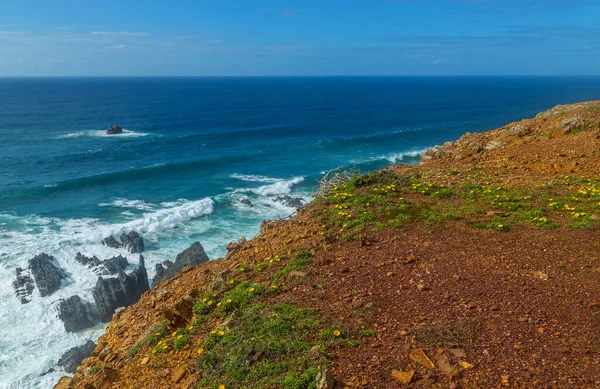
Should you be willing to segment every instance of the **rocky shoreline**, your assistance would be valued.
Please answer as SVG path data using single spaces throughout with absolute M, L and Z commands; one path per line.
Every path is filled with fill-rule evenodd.
M 419 166 L 402 165 L 359 177 L 318 196 L 316 201 L 301 208 L 291 220 L 263 222 L 259 236 L 227 245 L 228 257 L 209 261 L 198 242 L 180 254 L 172 264 L 158 265 L 153 288 L 141 293 L 145 271 L 119 277 L 100 289 L 129 291 L 131 296 L 143 295 L 125 309 L 118 309 L 89 357 L 77 368 L 74 376 L 61 379 L 55 389 L 240 387 L 243 380 L 246 387 L 349 388 L 486 388 L 490 387 L 591 388 L 600 385 L 600 354 L 593 345 L 598 342 L 600 297 L 597 232 L 600 226 L 600 101 L 558 107 L 532 118 L 481 134 L 471 134 L 426 151 Z M 24 270 L 19 270 L 15 281 L 17 297 L 26 296 L 32 282 Z M 86 317 L 90 309 L 75 297 L 70 316 Z M 52 290 L 61 275 L 46 258 L 42 265 L 54 274 L 45 290 Z M 100 260 L 85 260 L 96 268 L 108 269 Z M 281 343 L 271 337 L 275 330 Z

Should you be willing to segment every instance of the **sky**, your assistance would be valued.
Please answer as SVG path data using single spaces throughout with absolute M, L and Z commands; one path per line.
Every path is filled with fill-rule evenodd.
M 0 0 L 0 76 L 249 76 L 454 75 L 600 75 L 600 0 L 218 0 L 143 0 Z

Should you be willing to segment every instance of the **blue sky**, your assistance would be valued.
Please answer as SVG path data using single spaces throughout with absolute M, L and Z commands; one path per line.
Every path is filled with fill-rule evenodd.
M 600 75 L 600 0 L 276 0 L 165 1 L 107 0 L 0 0 L 0 76 L 98 76 L 279 75 Z

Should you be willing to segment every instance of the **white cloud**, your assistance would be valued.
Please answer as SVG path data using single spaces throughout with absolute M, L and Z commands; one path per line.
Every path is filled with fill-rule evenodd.
M 437 65 L 443 64 L 448 62 L 448 58 L 437 58 L 432 61 L 432 64 Z
M 123 44 L 118 44 L 111 47 L 113 49 L 124 49 L 127 47 Z
M 223 42 L 222 40 L 214 39 L 210 40 L 204 41 L 205 44 L 219 44 Z

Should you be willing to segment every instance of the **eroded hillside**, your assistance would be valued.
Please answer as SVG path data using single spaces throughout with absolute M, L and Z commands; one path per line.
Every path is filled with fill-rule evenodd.
M 536 117 L 485 133 L 469 135 L 426 152 L 419 167 L 404 165 L 357 177 L 315 200 L 287 221 L 265 222 L 258 237 L 242 243 L 234 255 L 183 271 L 145 293 L 139 302 L 116 314 L 92 355 L 83 362 L 76 375 L 57 384 L 61 388 L 364 388 L 499 388 L 595 388 L 600 386 L 600 241 L 600 101 L 557 107 Z

